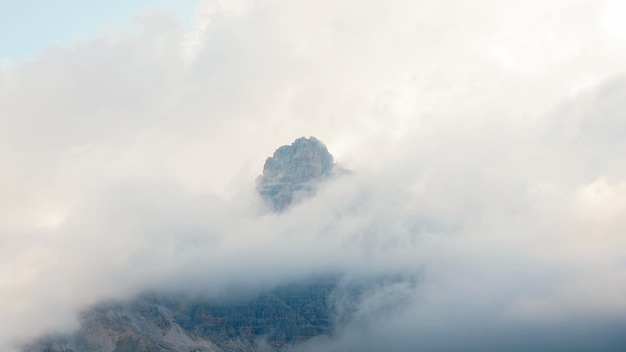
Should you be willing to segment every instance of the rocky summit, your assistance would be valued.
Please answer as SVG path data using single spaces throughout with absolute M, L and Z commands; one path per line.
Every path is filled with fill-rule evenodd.
M 257 189 L 260 195 L 272 209 L 279 212 L 284 210 L 293 203 L 311 196 L 315 191 L 319 183 L 333 174 L 335 167 L 333 156 L 328 151 L 326 146 L 320 141 L 314 137 L 307 138 L 303 137 L 297 139 L 290 145 L 285 145 L 278 148 L 271 157 L 267 158 L 263 170 L 263 174 L 257 178 Z

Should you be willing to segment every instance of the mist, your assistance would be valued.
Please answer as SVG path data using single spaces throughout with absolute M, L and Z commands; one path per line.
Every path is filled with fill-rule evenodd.
M 200 292 L 216 296 L 234 286 L 253 292 L 315 275 L 338 273 L 346 280 L 395 276 L 407 278 L 373 289 L 355 312 L 357 319 L 339 328 L 338 335 L 307 342 L 302 351 L 435 350 L 619 350 L 624 344 L 626 301 L 626 220 L 626 118 L 625 33 L 615 29 L 611 1 L 381 1 L 199 1 L 194 29 L 185 29 L 171 13 L 147 9 L 130 24 L 69 47 L 50 45 L 33 58 L 18 62 L 0 61 L 0 291 L 0 348 L 4 350 L 46 334 L 73 331 L 80 312 L 102 301 L 128 299 L 144 291 Z M 302 136 L 314 136 L 323 141 L 340 165 L 354 172 L 325 183 L 314 197 L 278 215 L 267 211 L 255 192 L 254 181 L 273 150 Z

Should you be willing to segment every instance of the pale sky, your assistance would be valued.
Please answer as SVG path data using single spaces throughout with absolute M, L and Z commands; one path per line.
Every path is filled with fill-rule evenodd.
M 420 285 L 403 287 L 402 296 L 410 305 L 398 315 L 375 320 L 376 334 L 354 332 L 337 338 L 353 350 L 365 350 L 350 344 L 392 340 L 407 341 L 407 346 L 461 329 L 460 342 L 474 343 L 481 351 L 493 326 L 524 341 L 543 341 L 518 335 L 520 331 L 551 332 L 557 346 L 571 335 L 593 346 L 600 333 L 623 330 L 626 311 L 626 47 L 625 6 L 618 0 L 291 0 L 202 0 L 149 2 L 160 11 L 144 10 L 147 1 L 93 2 L 95 9 L 82 1 L 5 3 L 0 14 L 0 321 L 0 351 L 46 333 L 66 332 L 76 328 L 78 313 L 103 300 L 126 299 L 144 290 L 182 288 L 214 291 L 242 283 L 265 286 L 334 269 L 356 276 L 374 273 L 420 277 Z M 265 213 L 254 191 L 254 181 L 272 151 L 302 136 L 314 136 L 325 143 L 337 161 L 354 175 L 325 185 L 317 196 L 278 216 Z M 577 322 L 607 329 L 586 330 L 571 323 Z M 434 341 L 424 349 L 444 350 Z M 405 327 L 392 332 L 384 327 Z
M 1 0 L 0 6 L 0 59 L 8 59 L 12 61 L 19 61 L 33 56 L 40 52 L 48 45 L 56 45 L 69 46 L 79 41 L 87 41 L 92 40 L 102 32 L 126 25 L 147 8 L 164 10 L 173 12 L 182 23 L 189 27 L 192 27 L 194 10 L 196 4 L 196 0 L 116 0 L 112 1 L 76 0 L 51 1 L 37 0 L 11 1 Z

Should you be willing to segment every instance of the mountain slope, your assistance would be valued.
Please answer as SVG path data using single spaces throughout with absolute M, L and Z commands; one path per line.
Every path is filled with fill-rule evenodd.
M 160 351 L 187 352 L 191 351 L 204 352 L 281 351 L 318 335 L 330 335 L 333 331 L 333 307 L 331 295 L 335 287 L 335 279 L 319 279 L 306 283 L 285 285 L 252 297 L 226 300 L 222 299 L 193 298 L 188 296 L 147 294 L 131 301 L 102 304 L 85 313 L 82 317 L 81 329 L 70 337 L 52 336 L 24 350 L 30 352 L 85 352 L 89 351 L 108 352 L 147 352 Z

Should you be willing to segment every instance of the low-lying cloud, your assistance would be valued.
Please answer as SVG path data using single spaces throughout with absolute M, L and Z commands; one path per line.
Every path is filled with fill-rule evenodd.
M 626 211 L 626 79 L 623 75 L 626 49 L 620 39 L 603 31 L 604 1 L 558 1 L 365 1 L 337 0 L 310 2 L 199 2 L 195 30 L 187 32 L 170 14 L 146 10 L 129 27 L 68 48 L 50 46 L 29 61 L 0 64 L 0 240 L 0 344 L 3 348 L 49 332 L 68 331 L 77 325 L 77 313 L 102 300 L 127 298 L 145 290 L 198 290 L 217 293 L 233 284 L 258 288 L 321 273 L 341 272 L 350 277 L 404 274 L 412 280 L 396 282 L 373 292 L 357 313 L 359 323 L 344 326 L 335 337 L 316 339 L 302 348 L 313 350 L 483 350 L 489 346 L 509 350 L 556 350 L 615 350 L 625 342 L 616 332 L 623 331 L 626 308 L 626 223 L 621 215 Z M 266 213 L 254 191 L 254 180 L 275 148 L 312 134 L 326 143 L 338 162 L 356 172 L 325 184 L 315 197 L 281 214 Z M 384 305 L 401 301 L 404 308 L 396 311 Z

